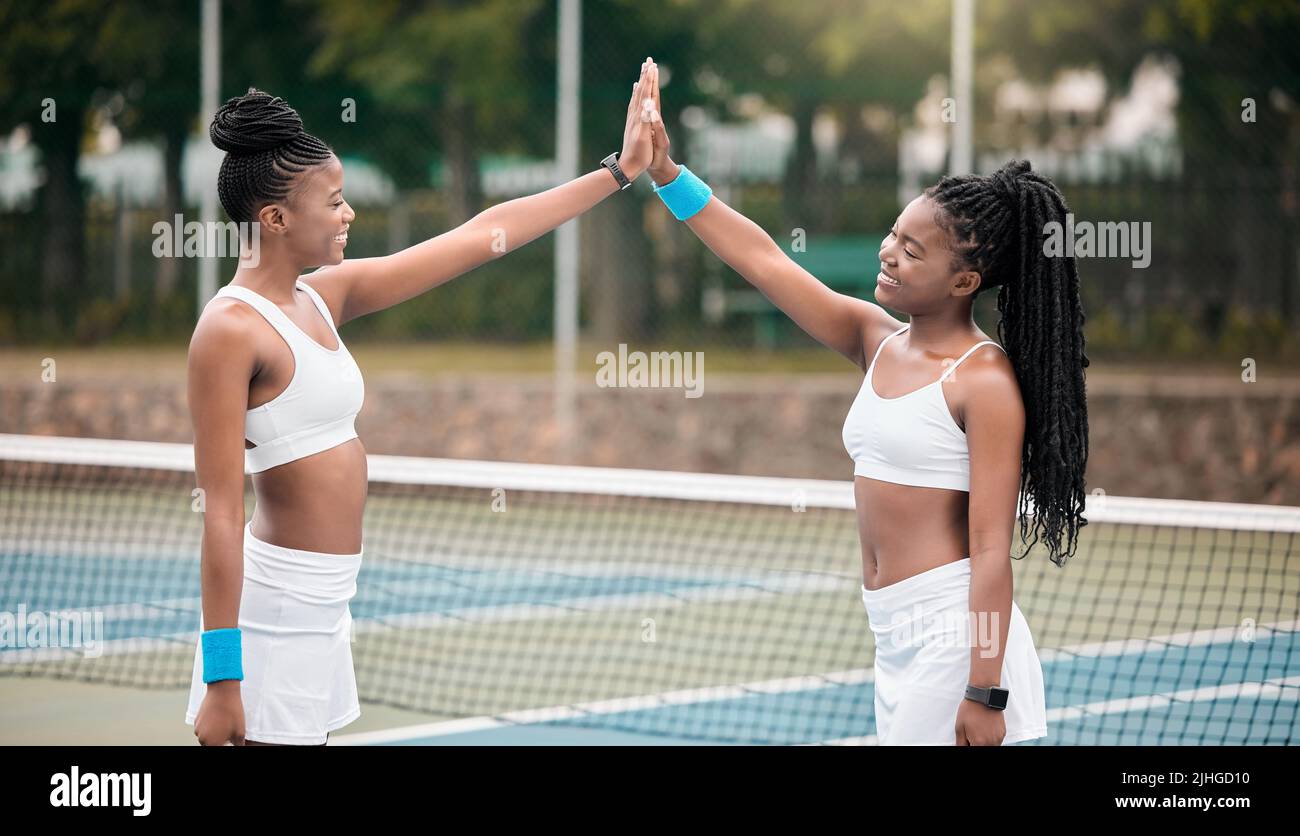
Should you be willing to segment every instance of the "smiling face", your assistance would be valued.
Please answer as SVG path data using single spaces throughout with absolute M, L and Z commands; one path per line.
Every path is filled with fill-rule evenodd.
M 343 260 L 348 228 L 356 214 L 342 196 L 343 168 L 337 157 L 331 155 L 328 160 L 301 173 L 299 181 L 284 201 L 265 206 L 259 213 L 264 236 L 269 232 L 277 237 L 288 250 L 293 261 L 305 267 L 338 264 Z
M 965 269 L 953 270 L 960 261 L 951 248 L 948 236 L 936 221 L 937 206 L 931 199 L 921 196 L 910 202 L 900 215 L 879 249 L 881 272 L 878 277 L 875 297 L 878 304 L 909 314 L 922 314 L 934 311 L 956 300 L 969 298 L 980 286 L 979 274 Z

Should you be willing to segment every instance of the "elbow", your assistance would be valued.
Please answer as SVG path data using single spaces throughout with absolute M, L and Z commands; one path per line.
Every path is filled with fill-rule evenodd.
M 205 537 L 217 537 L 237 535 L 241 532 L 246 522 L 242 501 L 239 505 L 221 504 L 195 507 L 203 514 L 203 529 Z M 197 504 L 202 499 L 196 499 Z
M 753 254 L 752 260 L 747 268 L 738 270 L 743 275 L 753 283 L 760 283 L 766 277 L 772 276 L 779 271 L 782 262 L 789 258 L 772 239 L 764 233 L 764 239 L 756 243 L 752 250 Z
M 518 248 L 518 243 L 509 236 L 498 213 L 499 205 L 484 209 L 462 225 L 459 230 L 467 235 L 466 240 L 472 242 L 471 249 L 475 254 L 474 263 L 468 268 L 499 259 L 512 250 Z
M 982 548 L 972 548 L 970 554 L 970 563 L 972 575 L 977 575 L 984 581 L 993 581 L 1010 584 L 1013 574 L 1011 564 L 1010 548 L 1009 543 L 1006 548 L 992 547 Z

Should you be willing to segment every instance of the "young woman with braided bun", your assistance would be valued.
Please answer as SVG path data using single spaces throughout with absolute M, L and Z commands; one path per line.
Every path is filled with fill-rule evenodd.
M 1047 735 L 1042 670 L 1027 623 L 1012 597 L 1011 544 L 1017 515 L 1022 543 L 1042 543 L 1058 568 L 1075 551 L 1085 502 L 1084 477 L 1088 451 L 1083 322 L 1074 258 L 1048 257 L 1042 248 L 1046 222 L 1064 222 L 1068 208 L 1058 188 L 1023 161 L 1010 162 L 990 176 L 946 176 L 906 206 L 880 248 L 875 304 L 833 292 L 789 258 L 761 228 L 722 202 L 688 168 L 673 163 L 661 121 L 653 125 L 655 153 L 649 172 L 661 199 L 714 252 L 810 334 L 863 369 L 866 377 L 844 424 L 843 439 L 852 458 L 862 555 L 863 601 L 876 642 L 873 687 L 878 743 L 996 745 Z M 1000 347 L 978 329 L 971 313 L 976 295 L 997 287 Z M 652 63 L 650 81 L 656 108 L 660 113 L 657 68 Z M 907 324 L 895 319 L 885 307 L 907 314 Z
M 528 243 L 586 211 L 643 173 L 651 158 L 644 66 L 627 107 L 622 152 L 605 159 L 600 168 L 550 190 L 493 206 L 448 232 L 386 257 L 344 259 L 348 228 L 355 215 L 343 196 L 343 167 L 328 145 L 305 131 L 298 115 L 284 100 L 254 89 L 223 104 L 210 124 L 210 140 L 226 153 L 218 178 L 218 195 L 230 219 L 244 226 L 246 255 L 231 280 L 203 310 L 189 348 L 188 387 L 195 442 L 195 465 L 204 505 L 201 569 L 202 615 L 187 716 L 201 744 L 325 744 L 329 733 L 360 716 L 350 645 L 351 619 L 349 608 L 362 555 L 362 519 L 367 490 L 366 455 L 352 423 L 364 399 L 361 374 L 338 335 L 338 325 L 400 303 Z M 244 519 L 244 471 L 252 471 L 256 506 L 250 522 Z

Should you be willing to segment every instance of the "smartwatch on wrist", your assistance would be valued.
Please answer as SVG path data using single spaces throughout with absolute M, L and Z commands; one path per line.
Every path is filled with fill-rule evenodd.
M 999 710 L 1006 710 L 1009 698 L 1009 690 L 998 686 L 980 687 L 968 685 L 965 693 L 965 697 L 989 708 Z
M 631 181 L 627 177 L 619 166 L 617 161 L 619 156 L 619 152 L 615 152 L 601 161 L 601 165 L 609 170 L 613 175 L 619 185 L 620 191 L 626 189 L 632 185 Z

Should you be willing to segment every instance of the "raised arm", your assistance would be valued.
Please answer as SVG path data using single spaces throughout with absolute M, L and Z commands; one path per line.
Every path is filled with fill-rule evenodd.
M 578 216 L 620 189 L 610 172 L 602 167 L 555 188 L 490 207 L 455 229 L 389 256 L 350 260 L 317 271 L 303 278 L 339 313 L 339 324 L 401 303 L 522 246 Z M 626 115 L 624 141 L 618 164 L 628 179 L 634 180 L 648 167 L 651 158 L 650 127 L 644 119 L 644 101 L 648 99 L 647 64 L 643 64 L 640 81 L 634 84 Z
M 201 599 L 204 630 L 237 627 L 243 582 L 244 474 L 244 430 L 250 380 L 257 371 L 250 319 L 258 314 L 234 305 L 230 310 L 206 311 L 197 325 L 190 344 L 188 362 L 188 400 L 195 440 L 194 451 L 199 503 L 203 513 L 201 551 Z M 241 744 L 244 730 L 239 680 L 223 680 L 211 683 L 195 726 L 196 737 L 206 745 Z
M 691 230 L 720 258 L 753 285 L 806 332 L 822 343 L 847 357 L 860 367 L 865 368 L 864 344 L 876 341 L 901 325 L 880 306 L 832 290 L 793 261 L 762 228 L 714 195 L 705 207 L 686 221 Z M 666 185 L 678 175 L 680 168 L 668 155 L 669 141 L 660 119 L 654 123 L 654 157 L 649 173 L 657 185 Z M 652 62 L 648 81 L 656 113 L 661 113 L 657 68 Z
M 875 304 L 833 291 L 794 261 L 755 223 L 714 196 L 701 211 L 686 221 L 691 230 L 719 257 L 760 291 L 802 329 L 820 342 L 843 355 L 864 369 L 864 345 L 869 341 L 872 324 L 888 320 L 890 329 L 898 326 L 885 311 Z

